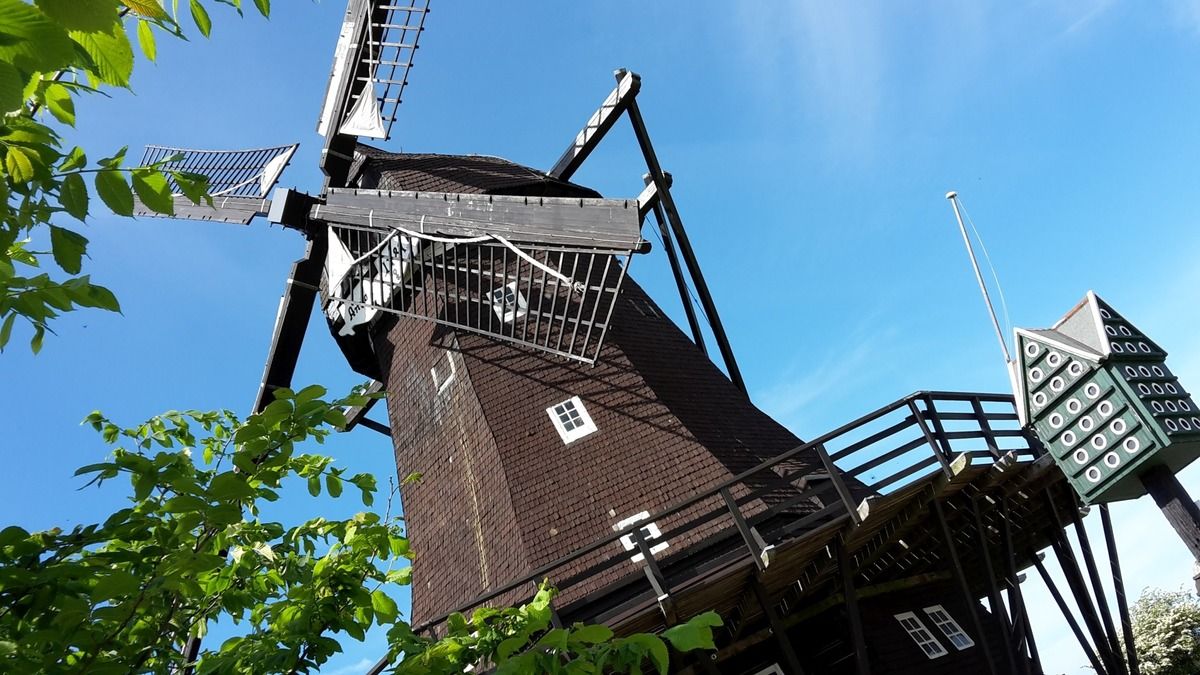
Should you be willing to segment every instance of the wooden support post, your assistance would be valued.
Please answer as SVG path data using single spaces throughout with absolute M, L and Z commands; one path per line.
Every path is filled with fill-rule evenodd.
M 697 317 L 679 259 L 671 237 L 668 223 L 662 207 L 661 199 L 656 196 L 652 208 L 663 244 L 681 300 L 689 326 L 695 343 L 702 352 L 707 356 L 707 350 L 700 324 Z M 653 184 L 653 177 L 649 174 L 645 174 L 643 178 L 647 185 Z M 665 174 L 666 182 L 671 183 L 671 174 Z
M 1004 658 L 1009 671 L 1013 675 L 1019 675 L 1017 664 L 1017 656 L 1018 648 L 1012 638 L 1012 628 L 1008 620 L 1006 609 L 997 583 L 988 540 L 979 507 L 978 502 L 972 498 L 971 503 L 972 514 L 976 530 L 989 591 L 989 596 L 992 612 L 1001 625 L 1002 634 L 1007 638 L 1004 653 Z
M 1100 675 L 1105 675 L 1109 672 L 1104 667 L 1089 643 L 1061 593 L 1053 581 L 1041 560 L 1037 556 L 1036 552 L 1031 554 L 1034 564 L 1047 587 L 1093 668 Z
M 856 590 L 853 581 L 854 571 L 850 566 L 850 562 L 844 544 L 841 540 L 836 540 L 833 545 L 837 564 L 841 578 L 846 611 L 851 634 L 855 661 L 855 671 L 857 675 L 870 675 L 870 667 Z
M 769 623 L 771 631 L 775 637 L 784 660 L 788 664 L 789 672 L 798 675 L 804 675 L 804 670 L 787 634 L 787 630 L 776 611 L 773 603 L 759 579 L 755 577 L 750 582 L 757 599 Z
M 1140 480 L 1183 542 L 1188 548 L 1194 559 L 1200 561 L 1200 509 L 1167 466 L 1159 465 L 1151 468 L 1139 475 Z
M 1132 630 L 1131 621 L 1118 554 L 1113 533 L 1111 518 L 1107 504 L 1101 504 L 1099 508 L 1112 574 L 1119 615 L 1121 621 L 1127 661 L 1131 675 L 1141 675 Z
M 910 400 L 908 404 L 909 409 L 921 430 L 926 441 L 930 447 L 939 463 L 945 476 L 949 478 L 952 474 L 949 461 L 929 427 L 924 416 L 914 402 Z
M 1038 645 L 1033 639 L 1033 629 L 1030 625 L 1030 616 L 1025 610 L 1025 598 L 1021 591 L 1021 581 L 1016 574 L 1016 552 L 1013 546 L 1013 522 L 1008 511 L 1008 497 L 1002 497 L 1000 503 L 1000 512 L 1004 530 L 1004 562 L 1007 566 L 1008 580 L 1008 596 L 1013 624 L 1014 640 L 1019 627 L 1021 633 L 1025 638 L 1025 644 L 1028 650 L 1032 664 L 1026 662 L 1026 674 L 1032 675 L 1029 665 L 1036 669 L 1038 674 L 1042 673 L 1042 659 L 1038 658 Z
M 959 586 L 963 601 L 968 609 L 975 634 L 980 638 L 977 643 L 982 650 L 984 658 L 988 665 L 988 672 L 992 675 L 998 675 L 995 662 L 991 654 L 988 644 L 987 636 L 978 612 L 976 600 L 972 593 L 954 543 L 953 537 L 945 516 L 944 510 L 939 499 L 935 497 L 933 501 L 933 507 L 940 530 L 941 537 L 952 565 L 952 570 Z
M 674 625 L 678 620 L 673 600 L 670 596 L 666 580 L 654 557 L 652 551 L 643 534 L 643 528 L 639 527 L 629 533 L 637 548 L 643 557 L 644 572 L 652 588 L 656 594 L 656 598 L 668 626 Z
M 363 417 L 358 420 L 356 427 L 359 425 L 377 432 L 390 438 L 391 437 L 390 428 L 386 425 L 371 419 Z
M 758 541 L 737 505 L 735 500 L 727 488 L 721 488 L 719 492 L 747 548 L 751 552 L 758 571 L 762 572 L 766 569 L 768 561 L 763 556 L 764 549 L 759 545 Z
M 633 97 L 627 103 L 627 112 L 636 137 L 659 195 L 659 199 L 685 262 L 710 325 L 731 381 L 739 390 L 748 395 L 748 391 L 737 364 L 725 330 L 719 316 L 670 192 L 665 175 L 660 166 L 636 101 Z
M 1110 647 L 1122 672 L 1128 673 L 1127 665 L 1122 661 L 1122 653 L 1103 585 L 1086 530 L 1078 509 L 1072 511 L 1072 519 L 1080 545 L 1095 597 L 1098 610 L 1108 637 Z
M 1082 616 L 1098 655 L 1105 666 L 1105 671 L 1111 675 L 1117 675 L 1123 671 L 1117 664 L 1117 658 L 1112 653 L 1089 593 L 1071 549 L 1062 529 L 1056 529 L 1052 534 L 1052 548 Z

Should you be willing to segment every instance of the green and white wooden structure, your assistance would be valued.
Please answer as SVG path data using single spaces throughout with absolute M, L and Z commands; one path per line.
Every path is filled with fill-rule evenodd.
M 1015 329 L 1016 356 L 1013 383 L 1021 423 L 1033 429 L 1083 500 L 1090 505 L 1136 498 L 1148 492 L 1139 476 L 1159 464 L 1175 474 L 1200 455 L 1200 413 L 1190 395 L 1166 366 L 1166 352 L 1090 290 L 1086 297 L 1049 330 Z

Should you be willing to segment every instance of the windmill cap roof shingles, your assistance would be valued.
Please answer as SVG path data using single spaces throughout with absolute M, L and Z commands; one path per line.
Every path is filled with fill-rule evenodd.
M 455 155 L 424 153 L 392 153 L 359 143 L 356 153 L 357 159 L 355 169 L 359 176 L 359 186 L 364 188 L 405 191 L 532 196 L 600 198 L 600 194 L 591 189 L 551 177 L 543 172 L 497 157 L 482 155 Z

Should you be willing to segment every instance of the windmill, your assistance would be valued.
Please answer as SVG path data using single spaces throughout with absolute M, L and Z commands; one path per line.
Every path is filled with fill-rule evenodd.
M 806 443 L 753 406 L 638 105 L 641 77 L 618 69 L 615 85 L 550 168 L 542 172 L 494 157 L 390 152 L 360 140 L 388 141 L 428 11 L 427 3 L 350 0 L 319 120 L 325 185 L 316 196 L 274 187 L 295 146 L 220 152 L 149 147 L 147 160 L 183 155 L 166 167 L 207 175 L 215 195 L 211 207 L 177 203 L 177 217 L 245 223 L 261 216 L 303 234 L 308 248 L 288 275 L 255 408 L 265 406 L 275 388 L 288 386 L 315 301 L 349 365 L 387 393 L 388 424 L 373 422 L 357 409 L 347 418 L 391 437 L 398 467 L 424 476 L 401 491 L 409 537 L 421 558 L 414 570 L 412 619 L 419 630 L 436 632 L 449 612 L 498 602 L 519 603 L 546 577 L 561 589 L 555 605 L 560 621 L 606 622 L 622 633 L 657 629 L 714 608 L 727 620 L 716 657 L 722 673 L 959 672 L 968 668 L 1036 672 L 1036 649 L 1020 593 L 1018 573 L 1063 527 L 1043 527 L 1078 507 L 1037 441 L 1020 429 L 1010 396 L 920 391 Z M 646 166 L 629 177 L 638 194 L 613 200 L 570 180 L 621 119 L 628 120 Z M 687 336 L 627 273 L 635 255 L 649 251 L 642 228 L 656 227 L 687 315 Z M 708 323 L 723 369 L 708 357 L 701 319 Z

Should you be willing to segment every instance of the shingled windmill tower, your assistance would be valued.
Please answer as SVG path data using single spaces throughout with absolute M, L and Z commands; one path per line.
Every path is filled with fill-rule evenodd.
M 292 269 L 280 307 L 256 408 L 290 380 L 314 305 L 352 368 L 387 393 L 387 424 L 349 410 L 351 426 L 378 430 L 391 438 L 400 475 L 421 474 L 401 495 L 415 552 L 412 619 L 418 630 L 437 631 L 448 611 L 521 601 L 545 578 L 561 589 L 555 605 L 562 621 L 606 622 L 620 634 L 660 628 L 713 609 L 726 620 L 716 657 L 686 666 L 731 673 L 1038 672 L 1036 650 L 1017 576 L 1052 534 L 1043 526 L 1078 506 L 1036 439 L 1022 431 L 1010 397 L 989 394 L 917 392 L 806 443 L 752 405 L 638 106 L 641 79 L 618 69 L 615 86 L 547 171 L 492 157 L 391 152 L 381 148 L 391 133 L 428 7 L 350 0 L 318 129 L 326 139 L 321 164 L 327 180 L 317 195 L 272 188 L 295 146 L 235 152 L 150 148 L 146 158 L 209 176 L 215 200 L 199 207 L 177 199 L 176 216 L 244 223 L 262 215 L 305 236 L 308 250 Z M 629 122 L 646 164 L 630 172 L 631 197 L 610 199 L 571 181 L 583 162 L 622 118 Z M 690 335 L 680 330 L 629 275 L 633 260 L 648 251 L 646 227 L 656 227 L 683 302 Z M 701 319 L 708 321 L 722 368 L 708 354 Z

